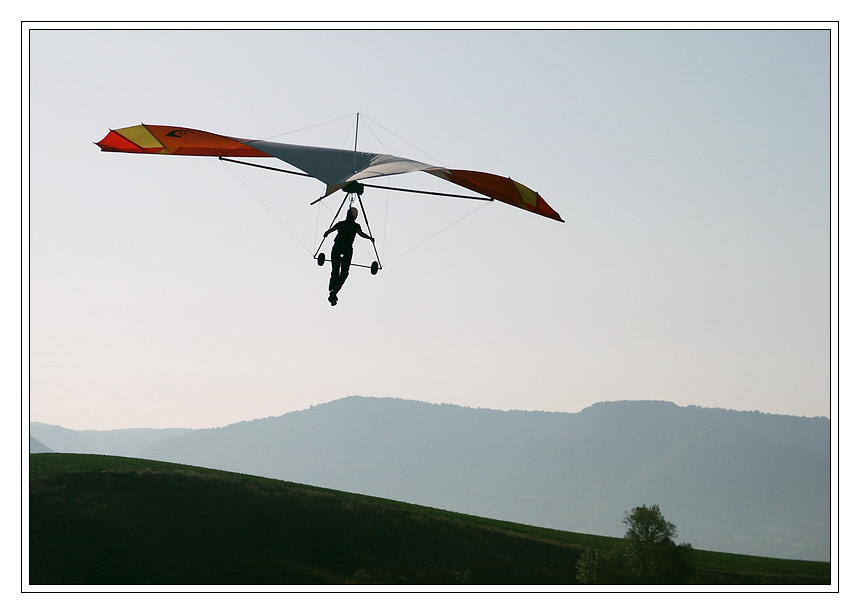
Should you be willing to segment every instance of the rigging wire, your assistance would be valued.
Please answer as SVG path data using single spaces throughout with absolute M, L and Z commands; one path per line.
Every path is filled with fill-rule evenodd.
M 365 114 L 361 117 L 364 121 L 366 126 L 382 145 L 386 147 L 372 129 L 368 122 L 372 123 L 381 129 L 387 132 L 399 140 L 430 158 L 440 166 L 446 166 L 444 163 L 430 154 L 409 142 L 385 127 L 369 118 Z
M 234 172 L 230 166 L 225 164 L 225 166 L 233 175 L 257 200 L 278 222 L 309 254 L 313 255 L 313 253 L 305 244 L 283 221 L 248 185 L 239 175 Z M 221 160 L 223 164 L 226 160 Z
M 319 234 L 319 227 L 321 212 L 322 207 L 317 207 L 316 211 L 317 213 L 315 226 L 314 239 L 314 241 Z
M 387 228 L 389 208 L 389 193 L 387 190 L 385 193 L 385 203 L 383 223 L 382 251 L 381 257 L 384 258 L 385 256 L 385 249 L 387 241 Z M 386 183 L 390 185 L 390 176 L 386 178 Z
M 387 262 L 386 266 L 390 266 L 392 263 L 425 244 L 436 237 L 464 220 L 484 208 L 491 201 L 488 201 L 443 228 L 404 252 Z
M 375 132 L 370 125 L 365 122 L 365 127 L 373 136 L 380 145 L 385 151 L 384 153 L 391 154 L 391 149 L 378 137 Z
M 355 116 L 352 114 L 344 116 L 322 122 L 309 126 L 278 134 L 267 137 L 267 139 L 273 139 L 292 134 L 319 127 L 344 120 L 347 118 L 351 118 Z

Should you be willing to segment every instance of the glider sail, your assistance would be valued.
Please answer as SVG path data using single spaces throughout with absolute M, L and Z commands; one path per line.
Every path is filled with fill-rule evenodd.
M 227 137 L 199 130 L 170 126 L 142 124 L 110 131 L 97 145 L 104 151 L 111 152 L 223 157 L 274 157 L 296 168 L 327 185 L 326 195 L 332 194 L 352 182 L 419 171 L 425 172 L 485 196 L 557 221 L 564 221 L 537 192 L 509 178 L 482 172 L 444 168 L 405 158 L 384 154 L 287 144 L 270 141 Z

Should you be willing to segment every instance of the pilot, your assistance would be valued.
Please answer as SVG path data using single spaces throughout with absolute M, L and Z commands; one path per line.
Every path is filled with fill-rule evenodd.
M 350 207 L 346 218 L 325 231 L 323 238 L 327 237 L 331 232 L 337 231 L 331 253 L 332 272 L 329 284 L 329 301 L 332 306 L 337 305 L 337 294 L 342 287 L 348 275 L 353 253 L 353 243 L 357 235 L 369 240 L 375 244 L 375 239 L 362 231 L 361 227 L 357 222 L 358 211 L 356 207 Z

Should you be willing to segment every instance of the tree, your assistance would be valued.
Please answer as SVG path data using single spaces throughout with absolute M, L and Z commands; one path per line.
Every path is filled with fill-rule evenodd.
M 649 506 L 643 505 L 625 513 L 623 521 L 628 528 L 623 541 L 610 551 L 588 551 L 579 560 L 577 578 L 580 582 L 591 584 L 672 584 L 685 582 L 690 578 L 691 567 L 689 554 L 691 550 L 690 544 L 676 545 L 673 540 L 677 535 L 677 527 L 665 518 L 657 505 Z
M 686 565 L 688 544 L 677 546 L 673 540 L 677 535 L 677 527 L 665 518 L 657 505 L 649 506 L 642 505 L 625 514 L 623 522 L 628 528 L 625 537 L 628 568 L 643 583 L 664 583 L 677 582 L 685 576 L 690 565 Z

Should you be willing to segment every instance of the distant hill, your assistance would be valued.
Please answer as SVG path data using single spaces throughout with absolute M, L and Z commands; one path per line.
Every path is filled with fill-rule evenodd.
M 146 460 L 93 455 L 39 454 L 30 456 L 29 585 L 217 585 L 384 584 L 568 585 L 576 583 L 576 564 L 584 548 L 611 549 L 615 539 L 564 532 L 484 519 L 406 504 L 262 478 Z M 695 584 L 830 584 L 829 563 L 769 559 L 698 551 L 691 552 Z
M 37 422 L 30 422 L 30 435 L 53 451 L 60 452 L 103 454 L 137 457 L 148 446 L 158 441 L 186 433 L 192 430 L 179 428 L 161 429 L 137 428 L 102 431 L 94 430 L 83 430 L 79 431 Z
M 351 397 L 281 416 L 161 437 L 135 454 L 108 449 L 100 453 L 122 454 L 263 476 L 526 524 L 610 536 L 623 535 L 622 514 L 638 505 L 658 504 L 667 518 L 678 526 L 679 540 L 692 543 L 695 548 L 793 559 L 830 560 L 830 421 L 826 418 L 806 418 L 706 408 L 653 401 L 600 403 L 577 413 L 498 411 L 393 399 Z M 90 451 L 58 448 L 40 432 L 39 439 L 57 451 Z
M 36 453 L 48 453 L 52 452 L 52 450 L 39 441 L 35 439 L 31 436 L 29 439 L 29 451 L 31 454 Z

